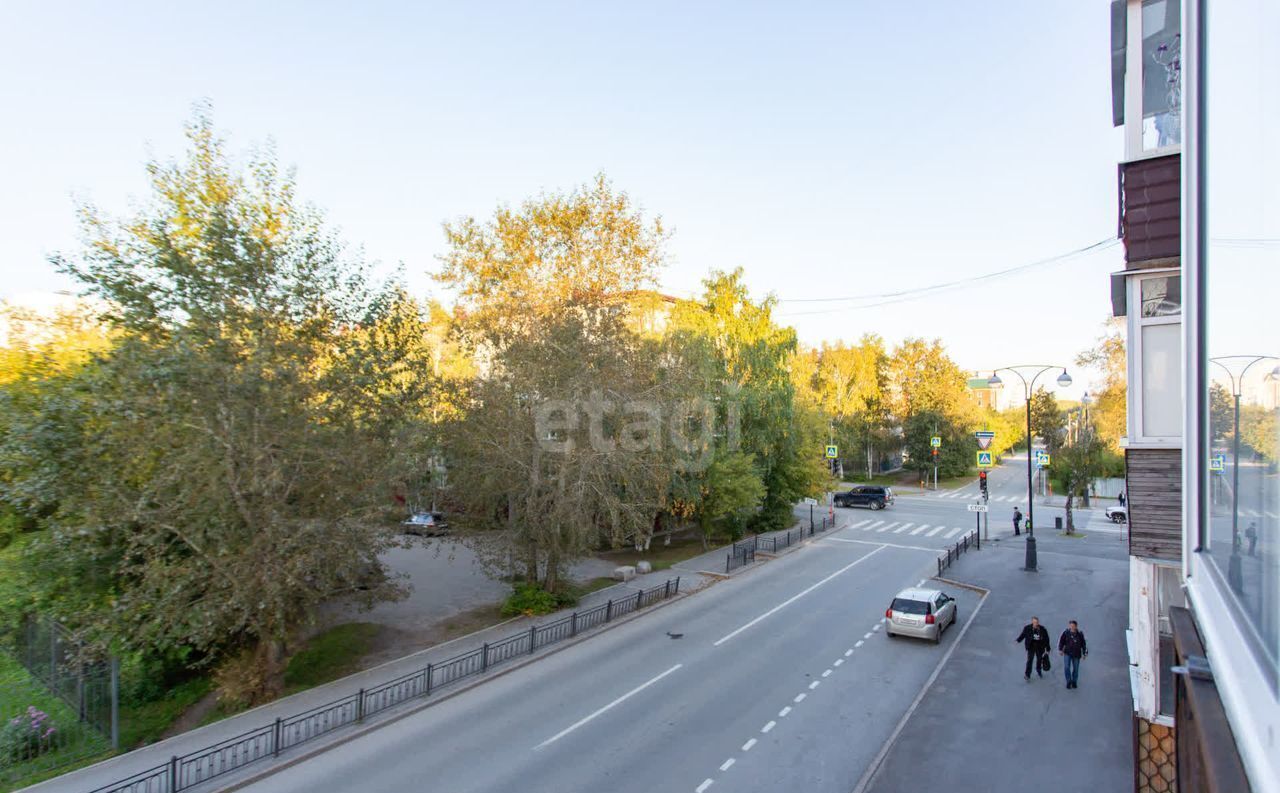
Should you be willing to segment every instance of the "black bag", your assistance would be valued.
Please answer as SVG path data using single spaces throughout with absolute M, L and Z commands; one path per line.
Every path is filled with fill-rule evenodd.
M 1040 656 L 1039 665 L 1041 672 L 1049 672 L 1051 669 L 1051 661 L 1048 653 L 1044 653 Z

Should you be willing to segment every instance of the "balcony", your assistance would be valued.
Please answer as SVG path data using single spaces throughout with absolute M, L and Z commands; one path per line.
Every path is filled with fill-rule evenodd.
M 1180 254 L 1180 153 L 1120 163 L 1118 170 L 1119 190 L 1119 236 L 1124 240 L 1127 270 L 1163 266 L 1177 266 Z

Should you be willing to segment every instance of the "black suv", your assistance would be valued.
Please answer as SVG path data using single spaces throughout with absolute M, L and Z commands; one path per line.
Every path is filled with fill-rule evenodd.
M 882 509 L 894 503 L 894 498 L 891 488 L 883 486 L 856 486 L 846 492 L 834 494 L 833 501 L 836 507 L 867 506 L 873 509 Z

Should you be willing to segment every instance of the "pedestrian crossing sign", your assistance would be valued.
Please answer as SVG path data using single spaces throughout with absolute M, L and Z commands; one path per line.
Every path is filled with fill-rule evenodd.
M 993 453 L 990 451 L 976 451 L 977 466 L 981 468 L 988 468 L 993 467 Z
M 1225 471 L 1225 455 L 1221 454 L 1213 454 L 1210 459 L 1210 463 L 1209 467 L 1211 472 L 1222 473 Z
M 1051 466 L 1051 454 L 1044 452 L 1038 453 L 1036 461 L 1037 467 L 1043 468 Z
M 837 445 L 827 445 L 825 449 L 825 454 L 826 458 L 830 459 L 834 459 L 838 457 L 838 449 Z
M 942 444 L 942 440 L 940 436 L 931 436 L 930 443 L 931 447 L 935 448 L 939 448 Z

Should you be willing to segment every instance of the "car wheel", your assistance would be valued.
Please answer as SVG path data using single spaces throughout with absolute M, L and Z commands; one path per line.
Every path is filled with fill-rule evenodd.
M 942 633 L 942 626 L 939 624 L 936 628 L 933 640 L 934 644 L 940 644 Z
M 873 510 L 880 510 L 884 508 L 883 502 L 871 501 L 871 506 Z

